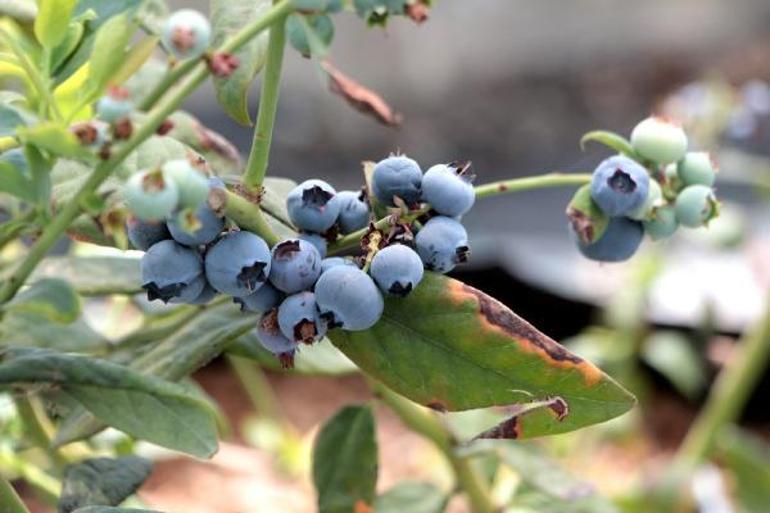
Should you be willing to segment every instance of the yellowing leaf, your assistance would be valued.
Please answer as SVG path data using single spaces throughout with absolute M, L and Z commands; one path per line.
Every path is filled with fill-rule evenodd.
M 126 56 L 121 66 L 110 79 L 109 83 L 113 85 L 119 85 L 127 80 L 139 70 L 150 57 L 156 47 L 159 40 L 158 36 L 151 36 L 143 39 L 140 42 L 133 46 Z
M 37 40 L 46 48 L 51 49 L 57 45 L 66 37 L 69 26 L 69 22 L 76 3 L 75 0 L 38 0 L 39 10 L 34 25 L 34 30 Z
M 90 67 L 89 63 L 86 63 L 73 74 L 65 81 L 56 88 L 54 92 L 54 98 L 58 105 L 61 112 L 65 119 L 76 121 L 88 119 L 92 118 L 92 109 L 90 103 L 87 98 L 89 91 L 89 81 Z
M 74 134 L 65 127 L 57 123 L 49 122 L 30 127 L 20 127 L 17 132 L 20 138 L 26 142 L 35 146 L 41 149 L 46 150 L 61 156 L 67 156 L 74 157 L 83 155 L 85 151 Z

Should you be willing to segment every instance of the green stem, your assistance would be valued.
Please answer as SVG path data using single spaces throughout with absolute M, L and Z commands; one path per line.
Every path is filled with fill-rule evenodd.
M 580 174 L 555 172 L 537 176 L 517 178 L 489 183 L 475 187 L 476 198 L 484 198 L 504 194 L 544 188 L 566 186 L 581 186 L 591 182 L 591 174 Z
M 351 233 L 338 239 L 333 243 L 329 244 L 327 253 L 331 256 L 358 247 L 363 236 L 367 234 L 370 228 L 368 227 Z M 426 213 L 430 210 L 430 206 L 425 206 L 417 210 L 413 211 L 400 217 L 401 222 L 410 223 Z M 379 230 L 386 230 L 391 226 L 392 220 L 392 216 L 385 216 L 374 223 L 375 228 Z
M 68 462 L 58 451 L 52 448 L 51 441 L 51 433 L 53 428 L 42 410 L 41 405 L 32 398 L 27 396 L 16 396 L 14 400 L 16 408 L 25 430 L 25 432 L 34 445 L 43 450 L 50 458 L 58 470 L 64 469 Z
M 260 235 L 271 246 L 275 245 L 280 239 L 273 231 L 267 222 L 258 204 L 251 201 L 231 191 L 227 191 L 224 205 L 226 217 L 230 218 L 240 227 Z
M 380 383 L 369 379 L 370 385 L 375 395 L 384 403 L 411 429 L 429 440 L 444 454 L 454 471 L 458 487 L 465 492 L 471 505 L 471 512 L 476 513 L 492 513 L 496 510 L 491 498 L 489 489 L 470 461 L 466 458 L 458 455 L 455 450 L 457 444 L 454 438 L 443 425 L 439 422 L 434 414 L 399 395 Z
M 136 147 L 153 134 L 166 118 L 179 107 L 183 100 L 203 82 L 209 72 L 205 64 L 199 63 L 192 69 L 187 81 L 166 101 L 160 104 L 149 113 L 145 122 L 130 139 L 116 149 L 112 156 L 98 165 L 72 199 L 56 215 L 46 227 L 23 261 L 0 289 L 0 305 L 11 299 L 29 276 L 39 262 L 72 222 L 81 213 L 81 206 L 97 188 Z M 244 28 L 224 44 L 219 51 L 234 51 L 275 22 L 280 20 L 294 8 L 291 0 L 283 0 L 268 11 L 258 20 Z
M 173 87 L 199 63 L 201 59 L 189 59 L 179 63 L 170 69 L 159 83 L 155 87 L 139 104 L 138 109 L 142 111 L 147 111 L 154 107 L 163 96 Z
M 52 504 L 56 504 L 61 491 L 61 484 L 56 478 L 52 477 L 36 466 L 28 462 L 21 456 L 4 449 L 0 449 L 0 467 L 8 471 L 14 475 L 18 475 L 25 483 L 29 484 L 46 503 Z
M 243 183 L 247 188 L 258 189 L 262 184 L 267 170 L 280 89 L 280 81 L 285 43 L 285 17 L 273 24 L 270 30 L 265 68 L 264 69 L 256 125 L 253 136 L 252 147 L 246 165 L 243 178 Z
M 10 136 L 6 136 L 4 137 L 0 137 L 0 153 L 5 152 L 5 151 L 19 147 L 21 144 L 18 138 Z
M 692 468 L 710 455 L 715 439 L 725 426 L 737 420 L 767 366 L 770 355 L 770 297 L 768 297 L 764 315 L 753 328 L 746 332 L 739 342 L 730 361 L 719 374 L 705 405 L 694 422 L 676 456 L 675 461 L 677 468 Z
M 29 512 L 12 486 L 7 480 L 0 478 L 0 510 L 4 513 L 29 513 Z

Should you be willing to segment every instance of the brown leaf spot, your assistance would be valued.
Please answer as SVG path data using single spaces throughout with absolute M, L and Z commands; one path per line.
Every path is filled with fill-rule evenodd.
M 569 406 L 567 402 L 562 398 L 557 396 L 551 399 L 548 405 L 548 407 L 556 414 L 558 422 L 564 420 L 569 413 Z
M 374 118 L 385 125 L 395 127 L 401 124 L 402 116 L 397 112 L 378 94 L 347 76 L 334 67 L 329 60 L 322 61 L 322 67 L 328 75 L 330 80 L 329 85 L 331 92 L 341 96 L 352 106 L 361 112 Z
M 592 244 L 595 240 L 595 234 L 593 222 L 591 218 L 581 211 L 575 208 L 569 207 L 566 212 L 568 219 L 571 224 L 574 231 L 578 236 L 580 240 L 583 244 Z
M 441 400 L 437 399 L 433 399 L 425 405 L 427 407 L 433 410 L 438 412 L 443 413 L 447 412 L 448 410 L 447 406 Z
M 156 130 L 156 134 L 160 136 L 164 136 L 174 128 L 174 122 L 169 119 L 165 119 L 158 127 Z
M 473 439 L 505 439 L 514 440 L 520 438 L 521 435 L 518 416 L 514 416 L 510 418 L 494 427 L 479 434 Z

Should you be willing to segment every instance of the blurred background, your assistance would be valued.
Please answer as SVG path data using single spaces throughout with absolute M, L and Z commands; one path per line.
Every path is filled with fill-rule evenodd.
M 403 18 L 393 19 L 385 29 L 369 28 L 350 12 L 334 16 L 336 32 L 330 58 L 340 70 L 379 92 L 405 118 L 400 129 L 387 128 L 351 109 L 341 98 L 330 94 L 311 61 L 288 49 L 269 172 L 299 180 L 318 176 L 345 190 L 362 184 L 361 161 L 380 159 L 399 149 L 427 166 L 459 159 L 472 160 L 478 183 L 556 171 L 590 172 L 609 152 L 591 144 L 582 152 L 578 142 L 584 132 L 601 128 L 627 135 L 638 121 L 654 112 L 680 119 L 692 136 L 691 149 L 713 150 L 722 166 L 717 185 L 725 214 L 710 229 L 678 234 L 668 242 L 647 245 L 629 264 L 600 265 L 581 258 L 567 232 L 564 209 L 574 191 L 567 188 L 522 193 L 481 200 L 464 219 L 472 243 L 472 261 L 452 275 L 495 296 L 546 333 L 592 359 L 640 397 L 640 408 L 616 421 L 545 441 L 550 452 L 603 493 L 626 498 L 665 467 L 702 403 L 712 379 L 729 358 L 737 337 L 762 313 L 770 279 L 770 97 L 770 2 L 759 0 L 536 1 L 532 0 L 438 0 L 421 26 Z M 211 464 L 153 452 L 160 462 L 139 496 L 159 510 L 195 513 L 314 511 L 314 494 L 306 472 L 306 453 L 318 426 L 343 404 L 369 400 L 369 391 L 359 376 L 322 377 L 287 375 L 271 370 L 258 374 L 269 399 L 249 397 L 225 361 L 217 361 L 195 377 L 221 405 L 232 425 L 232 434 Z M 408 477 L 446 484 L 451 477 L 439 454 L 386 411 L 378 408 L 381 489 Z M 246 155 L 252 132 L 227 118 L 218 107 L 210 83 L 187 102 L 186 108 L 210 128 L 223 134 Z M 742 421 L 754 436 L 770 436 L 769 377 L 755 391 Z M 478 421 L 472 414 L 448 416 L 447 421 L 462 432 Z M 171 6 L 207 10 L 206 2 L 171 2 Z M 710 509 L 698 506 L 699 511 L 768 511 L 761 508 Z M 460 500 L 450 504 L 450 512 L 467 511 Z M 251 105 L 256 109 L 259 87 L 255 84 Z

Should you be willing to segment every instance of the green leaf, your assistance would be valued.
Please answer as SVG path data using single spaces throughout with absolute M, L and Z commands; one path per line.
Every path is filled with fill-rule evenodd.
M 144 38 L 136 44 L 129 50 L 119 68 L 115 72 L 112 77 L 111 83 L 118 85 L 122 84 L 137 72 L 150 58 L 158 43 L 159 39 L 156 35 Z
M 429 483 L 407 481 L 399 483 L 375 499 L 374 513 L 441 513 L 445 510 L 449 497 L 435 486 Z
M 152 462 L 136 456 L 126 456 L 115 459 L 107 458 L 97 458 L 85 460 L 75 465 L 69 466 L 65 471 L 58 509 L 58 513 L 69 513 L 83 507 L 96 505 L 105 506 L 117 506 L 135 492 L 147 478 L 152 470 Z
M 717 449 L 717 456 L 721 464 L 733 475 L 729 482 L 733 485 L 735 497 L 742 508 L 742 513 L 765 513 L 770 502 L 770 467 L 768 463 L 770 459 L 770 447 L 764 440 L 746 431 L 731 427 L 723 430 L 720 436 L 716 437 Z
M 36 314 L 23 312 L 8 312 L 0 323 L 0 345 L 6 346 L 11 345 L 24 347 L 54 348 L 60 351 L 88 353 L 98 353 L 105 352 L 110 345 L 108 341 L 89 326 L 82 316 L 69 324 L 63 325 Z
M 372 506 L 373 502 L 378 470 L 377 457 L 377 444 L 375 436 L 375 422 L 371 409 L 367 406 L 349 406 L 342 409 L 326 423 L 318 434 L 313 451 L 313 479 L 318 495 L 318 505 L 319 513 L 350 513 L 357 510 L 356 505 L 363 510 L 362 504 Z
M 29 169 L 34 197 L 39 210 L 46 213 L 49 209 L 52 188 L 51 181 L 51 163 L 41 152 L 38 148 L 30 144 L 26 144 L 23 149 L 24 157 Z
M 573 354 L 519 317 L 495 299 L 456 280 L 428 272 L 414 292 L 405 299 L 387 299 L 383 317 L 372 329 L 360 332 L 331 331 L 328 338 L 363 370 L 409 399 L 438 410 L 456 411 L 494 406 L 514 406 L 514 417 L 479 436 L 485 438 L 527 438 L 566 432 L 611 419 L 629 410 L 635 403 L 634 397 L 594 365 Z
M 14 386 L 25 384 L 45 384 L 56 385 L 102 421 L 132 436 L 169 448 L 201 457 L 211 457 L 217 450 L 217 437 L 214 411 L 208 404 L 181 386 L 153 376 L 143 375 L 129 368 L 96 358 L 58 353 L 50 350 L 9 348 L 0 357 L 0 384 Z
M 29 287 L 21 291 L 6 307 L 8 311 L 33 313 L 44 317 L 50 320 L 64 324 L 73 322 L 79 317 L 81 309 L 80 299 L 74 289 L 65 280 L 53 278 L 46 278 L 35 282 Z
M 67 34 L 69 23 L 77 0 L 38 0 L 38 13 L 34 25 L 34 31 L 37 39 L 46 49 L 51 49 L 57 45 L 64 39 Z
M 26 125 L 26 121 L 17 108 L 7 104 L 0 104 L 0 137 L 7 136 L 11 136 L 15 135 L 17 127 Z
M 23 161 L 24 168 L 17 167 L 14 163 L 8 160 L 0 160 L 0 192 L 4 192 L 17 197 L 23 200 L 32 202 L 35 198 L 34 188 L 27 173 L 25 173 L 26 167 L 26 161 Z M 2 155 L 1 159 L 6 155 Z
M 110 507 L 106 506 L 89 506 L 81 508 L 74 511 L 74 513 L 163 513 L 156 510 L 150 510 L 131 508 Z
M 126 294 L 142 293 L 139 263 L 140 257 L 125 255 L 127 256 L 55 256 L 46 258 L 38 266 L 33 275 L 33 280 L 45 277 L 57 277 L 67 280 L 78 293 L 85 295 Z
M 169 117 L 173 125 L 172 129 L 167 135 L 192 148 L 206 159 L 207 163 L 220 175 L 240 175 L 243 167 L 243 162 L 237 148 L 222 135 L 206 127 L 196 118 L 188 113 L 181 111 L 177 111 Z
M 312 56 L 319 58 L 324 57 L 328 52 L 328 48 L 332 41 L 334 36 L 334 26 L 331 17 L 325 14 L 316 14 L 304 15 L 295 13 L 288 17 L 286 24 L 287 37 L 292 46 L 303 56 L 308 58 Z
M 169 15 L 169 8 L 164 0 L 144 0 L 138 10 L 136 17 L 139 21 L 143 29 L 151 34 L 160 35 L 163 29 L 164 24 Z
M 595 130 L 584 134 L 580 141 L 580 147 L 584 150 L 586 142 L 596 142 L 604 145 L 618 152 L 636 160 L 641 161 L 641 159 L 637 154 L 631 145 L 630 141 L 618 134 L 610 131 L 600 130 Z
M 27 143 L 61 156 L 72 157 L 84 156 L 86 152 L 79 142 L 76 136 L 65 127 L 54 122 L 46 122 L 30 127 L 20 127 L 16 130 L 20 138 Z
M 331 343 L 328 339 L 324 339 L 310 346 L 303 347 L 297 352 L 291 372 L 307 375 L 325 375 L 337 376 L 349 374 L 357 371 L 357 367 Z M 228 353 L 258 361 L 262 366 L 278 372 L 283 370 L 278 359 L 263 347 L 252 330 L 240 337 L 228 347 Z
M 692 346 L 687 337 L 677 331 L 659 331 L 649 336 L 643 347 L 641 356 L 645 362 L 669 380 L 681 393 L 690 398 L 694 398 L 702 391 L 706 384 L 706 374 L 701 356 Z
M 124 63 L 127 53 L 126 48 L 136 28 L 135 24 L 131 21 L 127 13 L 123 13 L 110 19 L 100 27 L 95 36 L 90 59 L 89 80 L 93 94 L 98 96 L 111 81 Z
M 236 70 L 228 77 L 214 78 L 214 84 L 218 101 L 227 114 L 240 124 L 251 125 L 248 103 L 248 93 L 255 76 L 263 67 L 266 57 L 267 42 L 269 30 L 253 39 L 234 54 L 240 63 Z M 218 47 L 230 36 L 246 25 L 261 17 L 271 7 L 270 0 L 211 0 L 210 7 L 213 32 L 213 46 Z

